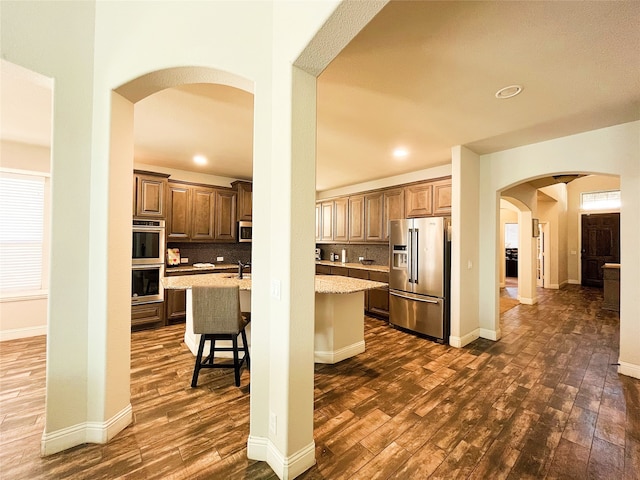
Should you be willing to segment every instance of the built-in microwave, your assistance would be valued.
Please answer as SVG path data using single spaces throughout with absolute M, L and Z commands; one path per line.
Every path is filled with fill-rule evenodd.
M 132 278 L 131 287 L 133 304 L 149 302 L 164 301 L 164 290 L 162 284 L 162 278 L 164 275 L 164 264 L 159 265 L 141 265 L 132 267 Z
M 238 242 L 243 243 L 248 243 L 252 241 L 252 222 L 244 221 L 240 221 L 238 224 Z
M 155 265 L 164 264 L 165 260 L 165 221 L 161 220 L 133 219 L 132 250 L 132 265 Z

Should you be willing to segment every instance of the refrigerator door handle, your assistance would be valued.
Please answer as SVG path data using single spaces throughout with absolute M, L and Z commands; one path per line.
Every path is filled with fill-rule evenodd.
M 406 296 L 392 291 L 389 291 L 390 295 L 410 300 L 420 302 L 427 303 L 438 304 L 438 301 L 428 299 L 424 298 L 419 298 Z
M 418 284 L 418 274 L 419 260 L 418 256 L 419 246 L 418 244 L 419 240 L 419 230 L 417 227 L 414 231 L 414 240 L 412 248 L 413 260 L 413 273 L 414 271 L 413 279 L 415 284 Z
M 413 276 L 414 269 L 413 266 L 413 229 L 409 227 L 408 234 L 409 239 L 408 258 L 408 283 L 414 283 Z

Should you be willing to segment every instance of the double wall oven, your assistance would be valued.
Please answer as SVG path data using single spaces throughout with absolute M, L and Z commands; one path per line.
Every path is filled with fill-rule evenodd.
M 133 219 L 132 240 L 132 304 L 164 301 L 164 294 L 161 280 L 164 275 L 165 261 L 165 220 Z

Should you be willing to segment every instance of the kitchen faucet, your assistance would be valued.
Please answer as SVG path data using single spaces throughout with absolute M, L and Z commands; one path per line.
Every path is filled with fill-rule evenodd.
M 238 261 L 238 278 L 241 279 L 243 278 L 243 271 L 245 267 L 249 267 L 251 266 L 251 262 L 248 262 L 244 264 L 243 265 L 242 261 Z

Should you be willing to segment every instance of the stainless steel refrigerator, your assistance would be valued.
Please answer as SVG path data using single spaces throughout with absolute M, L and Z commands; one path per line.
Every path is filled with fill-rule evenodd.
M 390 221 L 390 272 L 389 279 L 390 301 L 390 314 L 389 321 L 393 325 L 431 337 L 441 343 L 448 343 L 450 320 L 449 309 L 450 279 L 451 223 L 449 217 L 429 217 L 412 219 L 394 220 Z

